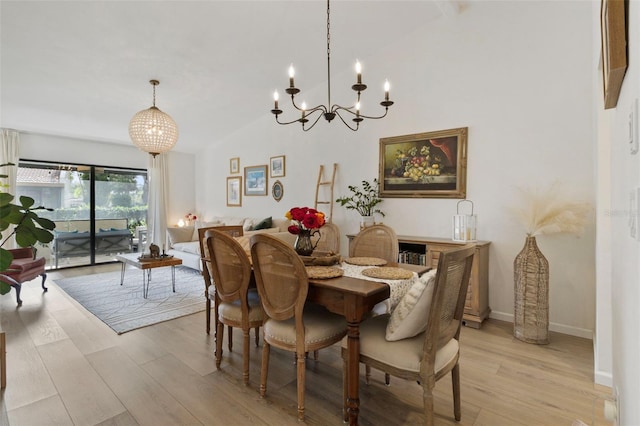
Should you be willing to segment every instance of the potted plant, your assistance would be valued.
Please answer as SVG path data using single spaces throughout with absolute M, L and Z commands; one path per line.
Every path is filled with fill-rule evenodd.
M 356 211 L 362 216 L 361 227 L 372 226 L 375 222 L 374 216 L 376 213 L 384 217 L 385 213 L 375 206 L 383 201 L 379 196 L 379 182 L 375 178 L 371 184 L 365 180 L 362 181 L 361 187 L 352 185 L 347 186 L 352 195 L 340 197 L 336 200 L 340 205 L 352 210 Z

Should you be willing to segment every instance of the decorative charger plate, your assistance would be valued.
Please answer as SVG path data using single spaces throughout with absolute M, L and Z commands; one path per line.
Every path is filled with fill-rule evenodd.
M 378 267 L 365 269 L 362 272 L 363 275 L 373 278 L 384 279 L 391 279 L 396 280 L 409 279 L 413 277 L 413 272 L 402 268 L 396 267 Z
M 318 279 L 326 279 L 335 278 L 339 277 L 343 275 L 343 270 L 339 268 L 330 266 L 307 266 L 306 269 L 309 278 Z
M 353 265 L 362 266 L 382 266 L 387 264 L 387 261 L 383 259 L 374 257 L 350 257 L 346 259 L 345 258 L 345 262 Z

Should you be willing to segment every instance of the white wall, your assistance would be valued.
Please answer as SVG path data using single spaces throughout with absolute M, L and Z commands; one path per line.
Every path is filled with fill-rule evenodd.
M 599 2 L 592 2 L 592 13 L 593 17 L 592 34 L 594 48 L 592 54 L 592 65 L 594 96 L 592 103 L 594 112 L 597 118 L 594 122 L 594 134 L 597 134 L 598 142 L 596 147 L 595 166 L 597 179 L 596 252 L 596 319 L 594 337 L 594 376 L 596 383 L 612 387 L 612 320 L 611 287 L 612 264 L 611 249 L 612 245 L 611 214 L 611 186 L 612 182 L 611 145 L 610 137 L 611 131 L 610 113 L 604 113 L 603 87 L 601 53 L 600 6 Z
M 595 203 L 592 77 L 591 5 L 587 2 L 519 2 L 472 2 L 456 16 L 425 25 L 402 41 L 382 49 L 375 57 L 362 58 L 365 80 L 370 88 L 363 94 L 363 110 L 374 110 L 382 95 L 381 86 L 386 76 L 392 83 L 391 96 L 396 102 L 385 120 L 364 122 L 359 132 L 348 131 L 340 122 L 319 122 L 313 130 L 303 133 L 298 126 L 277 126 L 269 112 L 272 103 L 265 94 L 265 116 L 229 137 L 212 145 L 196 157 L 196 181 L 207 183 L 197 187 L 197 210 L 205 216 L 228 214 L 251 216 L 283 215 L 291 206 L 313 204 L 318 165 L 339 163 L 336 197 L 346 193 L 346 186 L 378 176 L 379 138 L 459 127 L 469 126 L 467 195 L 474 202 L 479 219 L 478 238 L 492 241 L 490 252 L 490 304 L 494 318 L 513 320 L 513 260 L 524 244 L 525 233 L 507 209 L 518 204 L 515 188 L 533 185 L 545 187 L 556 180 L 565 185 L 575 198 Z M 537 241 L 550 262 L 550 317 L 552 329 L 591 338 L 595 319 L 595 236 L 593 219 L 583 236 L 542 236 Z M 385 199 L 381 206 L 388 216 L 383 220 L 400 234 L 450 237 L 450 222 L 458 200 L 432 199 Z M 229 158 L 240 157 L 241 167 L 268 163 L 270 156 L 286 154 L 286 177 L 280 179 L 284 185 L 284 197 L 279 204 L 270 197 L 243 197 L 243 208 L 225 207 L 225 180 L 229 173 Z M 349 104 L 352 75 L 348 64 L 333 64 L 332 93 L 334 102 Z M 337 207 L 333 218 L 344 233 L 357 231 L 356 213 Z M 325 101 L 326 86 L 305 91 L 304 98 L 310 106 Z M 284 76 L 274 75 L 274 85 L 286 82 Z M 292 111 L 284 99 L 280 106 Z
M 112 144 L 66 137 L 20 132 L 20 158 L 25 159 L 58 162 L 65 164 L 90 164 L 103 166 L 141 168 L 147 169 L 147 154 L 132 146 Z
M 598 193 L 609 191 L 609 197 L 605 196 L 599 210 L 607 218 L 598 220 L 608 225 L 602 232 L 608 231 L 611 250 L 609 275 L 598 282 L 599 293 L 610 289 L 610 294 L 604 296 L 610 298 L 611 304 L 609 311 L 604 307 L 598 310 L 599 317 L 598 326 L 607 326 L 600 323 L 600 314 L 606 318 L 610 315 L 614 393 L 618 393 L 621 407 L 618 421 L 619 425 L 640 425 L 640 369 L 637 362 L 640 351 L 640 334 L 636 325 L 637 311 L 640 304 L 639 272 L 640 239 L 631 237 L 630 222 L 639 219 L 637 205 L 630 204 L 630 195 L 633 191 L 637 201 L 640 184 L 640 154 L 631 155 L 628 142 L 629 116 L 633 102 L 640 97 L 640 88 L 638 82 L 640 75 L 638 48 L 640 41 L 640 3 L 631 0 L 628 4 L 628 41 L 627 45 L 628 65 L 617 107 L 604 111 L 600 100 L 600 115 L 598 121 L 599 151 L 608 154 L 610 162 L 609 175 L 604 177 L 609 180 L 609 186 Z M 599 7 L 594 11 L 593 26 L 599 28 Z M 599 247 L 599 254 L 606 258 L 606 247 Z M 601 170 L 607 171 L 606 164 Z

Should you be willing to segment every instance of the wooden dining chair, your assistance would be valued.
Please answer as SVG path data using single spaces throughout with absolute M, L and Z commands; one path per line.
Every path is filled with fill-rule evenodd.
M 255 289 L 250 290 L 249 287 L 253 274 L 250 260 L 241 245 L 232 237 L 218 230 L 206 230 L 205 237 L 210 259 L 207 265 L 214 282 L 217 311 L 216 350 L 216 367 L 220 368 L 222 357 L 222 347 L 225 325 L 229 326 L 229 334 L 234 326 L 243 330 L 243 376 L 245 385 L 249 385 L 249 362 L 250 358 L 249 347 L 249 333 L 251 328 L 255 328 L 257 336 L 259 328 L 263 323 L 264 313 L 257 293 Z
M 256 234 L 251 237 L 251 250 L 256 283 L 266 317 L 263 326 L 263 347 L 260 394 L 263 398 L 266 393 L 270 350 L 271 346 L 295 353 L 297 369 L 297 384 L 298 420 L 304 420 L 305 378 L 306 353 L 313 351 L 328 347 L 341 340 L 347 333 L 347 324 L 344 317 L 330 312 L 323 307 L 313 304 L 305 304 L 308 291 L 308 276 L 303 262 L 291 246 L 276 238 L 267 234 Z
M 349 252 L 349 257 L 375 257 L 383 259 L 389 262 L 398 262 L 399 247 L 397 235 L 393 229 L 385 225 L 379 224 L 362 229 L 353 239 L 350 245 Z
M 211 302 L 214 301 L 214 321 L 217 321 L 217 309 L 215 306 L 215 288 L 212 284 L 212 278 L 207 267 L 207 263 L 209 260 L 209 252 L 205 240 L 205 233 L 209 230 L 216 230 L 224 232 L 233 237 L 243 236 L 243 227 L 240 225 L 235 225 L 233 226 L 215 226 L 198 228 L 198 237 L 201 259 L 201 264 L 202 274 L 205 286 L 206 312 L 206 333 L 210 334 L 211 310 Z M 214 334 L 217 327 L 217 322 L 214 325 Z M 230 344 L 232 345 L 232 340 L 230 340 Z M 231 337 L 231 333 L 229 333 L 230 339 Z
M 399 245 L 397 236 L 394 230 L 386 225 L 378 224 L 363 229 L 355 236 L 350 245 L 349 252 L 349 257 L 373 257 L 380 258 L 393 263 L 398 262 L 399 250 Z M 367 378 L 371 375 L 371 369 L 368 364 L 365 369 L 365 373 Z M 385 373 L 385 384 L 390 385 L 390 375 Z
M 338 226 L 332 223 L 325 223 L 325 225 L 320 228 L 320 238 L 316 247 L 318 251 L 330 252 L 336 254 L 340 253 L 340 231 Z
M 417 381 L 422 385 L 425 419 L 427 425 L 434 425 L 433 404 L 433 390 L 436 381 L 451 371 L 455 418 L 458 422 L 461 418 L 459 356 L 459 337 L 470 274 L 475 250 L 475 246 L 466 246 L 461 248 L 443 252 L 440 256 L 437 271 L 428 282 L 418 282 L 411 288 L 393 313 L 377 316 L 362 322 L 360 326 L 360 362 L 400 378 Z M 346 372 L 348 354 L 346 348 L 346 341 L 342 340 L 342 355 Z M 397 332 L 401 326 L 404 338 L 396 341 L 390 334 Z M 346 421 L 347 401 L 345 392 L 344 401 L 344 413 Z M 346 389 L 346 374 L 343 374 Z

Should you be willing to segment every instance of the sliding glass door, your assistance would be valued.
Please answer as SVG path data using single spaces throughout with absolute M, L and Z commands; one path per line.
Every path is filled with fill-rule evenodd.
M 18 169 L 17 196 L 25 195 L 33 198 L 37 205 L 53 208 L 52 212 L 42 211 L 38 214 L 56 222 L 55 239 L 45 246 L 38 246 L 38 256 L 45 256 L 49 268 L 89 265 L 113 261 L 114 254 L 136 251 L 140 245 L 140 235 L 144 235 L 146 221 L 148 194 L 148 185 L 146 171 L 89 165 L 78 165 L 58 164 L 34 161 L 21 161 Z

